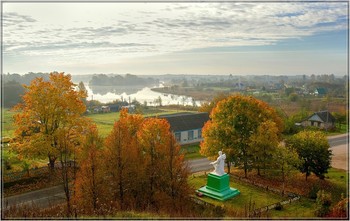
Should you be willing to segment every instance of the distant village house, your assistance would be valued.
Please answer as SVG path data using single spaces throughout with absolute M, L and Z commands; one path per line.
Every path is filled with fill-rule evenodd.
M 321 129 L 330 129 L 335 128 L 335 118 L 327 111 L 320 111 L 315 113 L 303 121 L 302 120 L 301 125 L 305 127 L 308 126 L 313 126 L 317 127 Z

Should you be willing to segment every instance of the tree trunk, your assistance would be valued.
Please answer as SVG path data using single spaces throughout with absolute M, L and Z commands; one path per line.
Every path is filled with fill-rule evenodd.
M 52 172 L 54 169 L 56 159 L 57 158 L 49 155 L 48 157 L 49 159 L 49 167 Z
M 231 164 L 228 160 L 227 162 L 228 174 L 230 174 L 230 170 Z

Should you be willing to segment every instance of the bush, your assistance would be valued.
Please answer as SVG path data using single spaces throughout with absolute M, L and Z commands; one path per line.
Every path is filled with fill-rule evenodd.
M 327 215 L 331 211 L 330 207 L 332 203 L 331 193 L 325 193 L 324 190 L 319 190 L 317 194 L 317 198 L 316 200 L 317 206 L 316 215 L 319 217 L 323 217 Z
M 320 185 L 317 183 L 313 185 L 310 190 L 308 194 L 308 196 L 309 198 L 314 200 L 317 199 L 317 193 L 318 193 L 320 189 Z

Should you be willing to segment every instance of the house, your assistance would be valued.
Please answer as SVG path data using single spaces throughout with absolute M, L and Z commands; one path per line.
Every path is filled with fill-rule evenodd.
M 209 119 L 209 114 L 207 113 L 177 113 L 179 114 L 166 115 L 162 115 L 158 117 L 166 119 L 169 122 L 171 131 L 174 133 L 175 138 L 181 145 L 199 142 L 203 140 L 202 135 L 202 129 L 204 125 Z
M 321 129 L 327 129 L 334 128 L 335 126 L 335 118 L 327 111 L 318 111 L 320 112 L 316 112 L 312 115 L 303 121 L 301 123 L 302 126 L 313 126 L 317 127 Z
M 327 92 L 325 88 L 316 88 L 314 92 L 315 96 L 323 97 L 324 96 L 328 93 Z
M 111 111 L 109 106 L 103 106 L 102 105 L 101 110 L 103 113 L 107 113 Z

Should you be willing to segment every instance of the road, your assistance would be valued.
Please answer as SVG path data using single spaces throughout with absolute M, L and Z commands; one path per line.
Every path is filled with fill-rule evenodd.
M 3 206 L 7 205 L 9 206 L 17 204 L 18 205 L 22 204 L 22 205 L 34 203 L 36 205 L 40 207 L 45 207 L 60 202 L 64 202 L 65 198 L 62 186 L 56 186 L 54 187 L 48 188 L 27 193 L 15 196 L 9 197 L 3 199 Z M 332 167 L 341 169 L 348 170 L 348 134 L 344 135 L 333 136 L 328 138 L 333 154 L 332 159 Z M 192 173 L 211 170 L 214 168 L 210 165 L 210 161 L 206 158 L 200 158 L 202 159 L 189 160 L 188 165 Z
M 349 143 L 348 134 L 342 134 L 344 135 L 340 135 L 329 137 L 328 140 L 331 147 L 332 153 L 333 154 L 332 159 L 331 166 L 334 168 L 343 169 L 348 171 L 349 169 L 349 149 L 348 147 Z
M 4 198 L 2 202 L 3 208 L 8 208 L 14 205 L 20 206 L 27 205 L 34 205 L 38 207 L 45 207 L 59 203 L 65 201 L 65 196 L 63 188 L 63 186 L 59 185 L 61 186 L 56 186 L 48 188 L 38 190 L 22 194 Z

